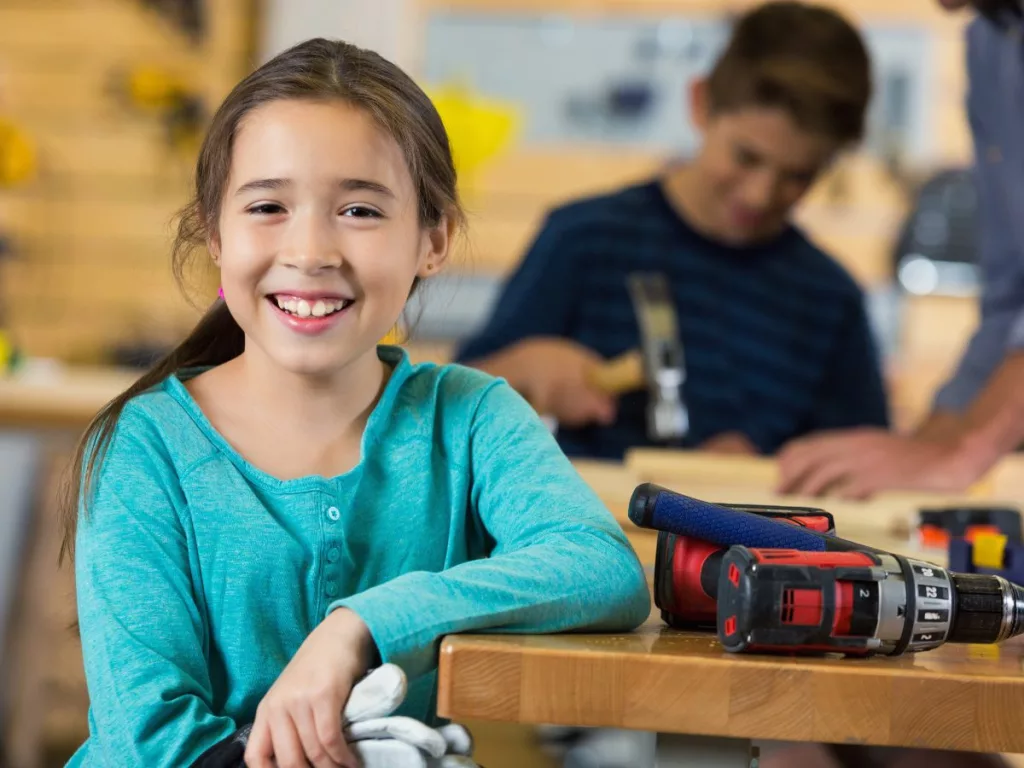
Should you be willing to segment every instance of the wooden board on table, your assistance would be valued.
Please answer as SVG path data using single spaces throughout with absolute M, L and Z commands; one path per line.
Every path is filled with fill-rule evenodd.
M 1024 459 L 1015 457 L 1006 458 L 985 478 L 966 493 L 940 493 L 909 491 L 892 491 L 878 494 L 867 501 L 782 495 L 775 492 L 778 474 L 776 462 L 771 458 L 711 454 L 706 452 L 651 449 L 636 449 L 627 454 L 625 465 L 638 482 L 654 482 L 684 494 L 708 501 L 723 503 L 775 504 L 821 508 L 833 513 L 841 536 L 853 538 L 850 530 L 870 530 L 890 536 L 906 536 L 915 523 L 918 510 L 927 507 L 950 506 L 1005 505 L 1016 506 L 1024 496 Z
M 710 634 L 675 632 L 653 617 L 639 632 L 619 635 L 459 636 L 447 637 L 441 646 L 438 715 L 450 718 L 622 728 L 761 739 L 874 744 L 992 752 L 1024 752 L 1024 731 L 1019 726 L 1019 713 L 1024 704 L 1024 643 L 1015 640 L 999 646 L 946 645 L 934 651 L 892 659 L 793 658 L 727 654 Z
M 657 482 L 657 479 L 677 477 L 691 479 L 700 479 L 705 482 L 744 487 L 771 488 L 777 484 L 777 464 L 773 459 L 757 456 L 728 455 L 699 451 L 647 448 L 636 448 L 628 451 L 625 460 L 627 468 L 643 481 Z

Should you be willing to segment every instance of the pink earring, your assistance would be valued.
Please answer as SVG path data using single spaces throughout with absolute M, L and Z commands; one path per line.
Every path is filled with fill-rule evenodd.
M 224 299 L 224 295 L 223 288 L 219 286 L 217 294 L 218 298 L 223 299 Z

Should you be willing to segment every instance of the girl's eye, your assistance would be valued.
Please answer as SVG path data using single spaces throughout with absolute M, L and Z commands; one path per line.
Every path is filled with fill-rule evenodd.
M 362 219 L 367 218 L 381 218 L 381 214 L 377 211 L 368 207 L 355 205 L 347 208 L 342 211 L 342 215 L 345 216 Z
M 283 207 L 275 203 L 260 203 L 249 208 L 247 212 L 257 215 L 273 215 L 283 212 Z

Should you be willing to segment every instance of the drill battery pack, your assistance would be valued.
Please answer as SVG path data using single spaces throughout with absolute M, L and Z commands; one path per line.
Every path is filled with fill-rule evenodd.
M 950 540 L 948 550 L 948 563 L 951 570 L 961 573 L 1000 576 L 1015 584 L 1024 585 L 1024 542 L 1011 540 L 1005 535 L 997 533 L 981 532 L 969 539 L 956 537 Z
M 954 539 L 964 539 L 973 542 L 976 536 L 984 534 L 1002 535 L 1012 542 L 1023 542 L 1021 513 L 1018 509 L 1009 507 L 969 507 L 955 506 L 953 507 L 923 508 L 918 512 L 917 533 L 918 544 L 925 549 L 946 551 Z
M 717 593 L 721 563 L 727 548 L 702 540 L 663 531 L 658 531 L 654 577 L 654 599 L 664 621 L 672 627 L 689 630 L 715 631 L 717 619 Z M 834 517 L 828 512 L 817 508 L 768 505 L 734 504 L 719 504 L 719 506 L 773 518 L 832 536 L 836 535 Z

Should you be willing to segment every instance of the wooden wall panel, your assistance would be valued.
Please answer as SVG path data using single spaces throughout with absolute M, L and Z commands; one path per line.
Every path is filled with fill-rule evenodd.
M 0 299 L 13 335 L 28 354 L 95 362 L 103 360 L 111 347 L 147 334 L 161 338 L 181 336 L 195 320 L 197 313 L 178 293 L 171 276 L 169 253 L 174 215 L 186 201 L 194 156 L 168 146 L 164 126 L 153 116 L 139 112 L 116 97 L 112 87 L 120 74 L 135 66 L 157 66 L 183 79 L 211 111 L 251 65 L 253 0 L 209 0 L 208 36 L 195 46 L 165 18 L 136 0 L 12 0 L 0 5 L 0 114 L 17 122 L 38 146 L 38 175 L 26 185 L 0 190 L 0 234 L 14 245 L 13 257 L 1 270 Z M 211 296 L 208 271 L 197 278 Z

